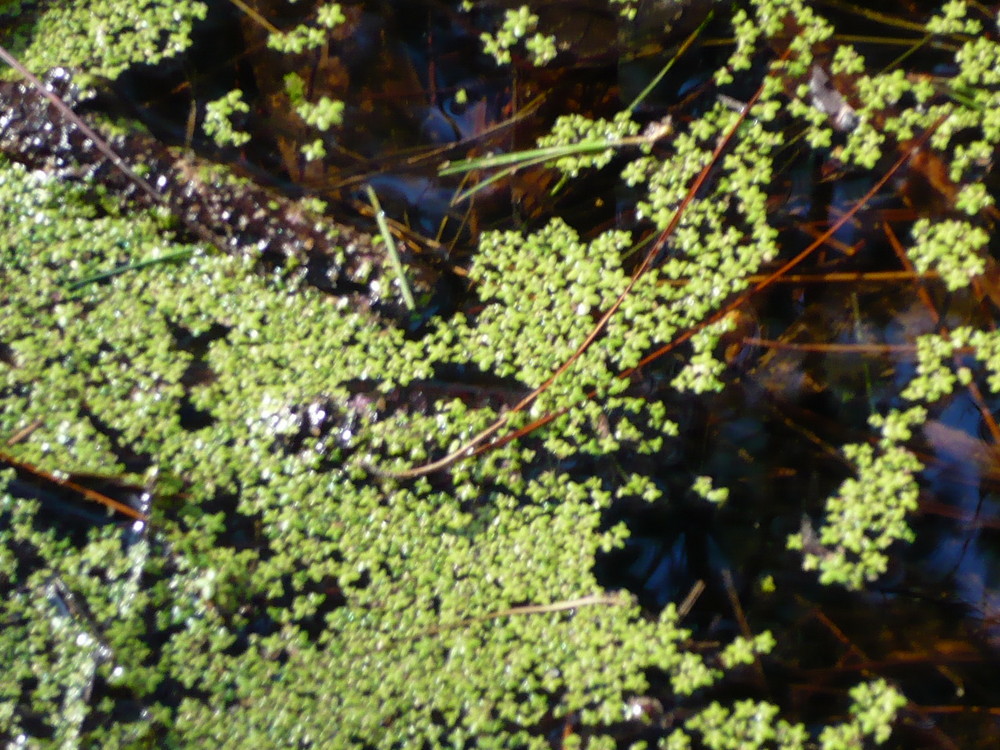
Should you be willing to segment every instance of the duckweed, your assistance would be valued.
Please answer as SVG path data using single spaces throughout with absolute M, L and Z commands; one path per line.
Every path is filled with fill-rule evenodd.
M 421 388 L 455 367 L 533 390 L 575 353 L 599 316 L 628 288 L 631 233 L 614 229 L 584 240 L 559 217 L 534 232 L 488 232 L 469 269 L 482 308 L 432 323 L 419 339 L 320 293 L 295 276 L 266 277 L 245 257 L 223 255 L 179 237 L 163 212 L 131 210 L 95 186 L 0 163 L 0 198 L 8 223 L 0 242 L 5 314 L 0 325 L 0 436 L 37 424 L 10 452 L 45 471 L 114 474 L 153 495 L 150 521 L 129 526 L 105 518 L 67 531 L 42 502 L 20 496 L 12 470 L 2 475 L 0 565 L 7 595 L 0 604 L 0 647 L 8 673 L 0 688 L 0 733 L 60 745 L 484 747 L 546 747 L 551 733 L 572 726 L 582 746 L 613 747 L 630 698 L 651 693 L 654 672 L 687 718 L 664 735 L 666 748 L 849 747 L 886 741 L 904 697 L 881 679 L 856 686 L 845 722 L 819 729 L 784 720 L 777 705 L 749 699 L 722 704 L 706 697 L 731 671 L 764 658 L 777 644 L 768 632 L 708 648 L 694 644 L 675 604 L 652 616 L 625 592 L 603 590 L 593 568 L 598 553 L 622 548 L 630 533 L 622 523 L 605 527 L 606 512 L 622 499 L 669 503 L 657 480 L 641 471 L 598 472 L 591 465 L 624 466 L 627 457 L 659 454 L 681 429 L 663 403 L 650 401 L 618 375 L 686 331 L 700 326 L 673 385 L 699 392 L 726 387 L 726 369 L 715 352 L 726 325 L 704 325 L 782 250 L 767 215 L 766 191 L 784 135 L 772 123 L 785 110 L 784 77 L 803 83 L 830 26 L 801 1 L 756 0 L 732 15 L 736 46 L 717 83 L 743 73 L 760 47 L 795 30 L 790 60 L 771 63 L 769 84 L 705 189 L 686 204 L 662 262 L 638 279 L 602 336 L 509 427 L 560 412 L 528 441 L 508 443 L 439 477 L 403 483 L 371 468 L 402 469 L 456 449 L 495 420 L 509 403 L 479 405 Z M 824 582 L 859 588 L 885 572 L 890 547 L 913 537 L 905 518 L 915 508 L 921 463 L 905 445 L 933 402 L 973 375 L 948 363 L 957 346 L 972 345 L 994 391 L 1000 390 L 1000 345 L 992 332 L 965 332 L 956 339 L 922 338 L 917 375 L 902 395 L 928 404 L 871 418 L 877 441 L 842 448 L 856 471 L 827 502 L 823 524 L 789 539 Z M 36 70 L 69 61 L 103 77 L 183 50 L 204 5 L 177 1 L 144 3 L 143 19 L 82 0 L 39 13 L 23 31 L 22 50 Z M 934 148 L 945 149 L 960 128 L 979 128 L 960 160 L 964 176 L 1000 141 L 989 71 L 972 63 L 996 53 L 996 43 L 983 39 L 958 53 L 973 108 L 959 103 L 902 111 L 892 128 L 876 126 L 875 110 L 928 93 L 893 72 L 860 82 L 859 125 L 847 136 L 841 159 L 872 169 L 896 140 L 943 117 Z M 719 102 L 678 134 L 664 154 L 622 165 L 624 179 L 641 191 L 637 211 L 661 230 L 671 225 L 690 186 L 739 115 Z M 976 188 L 962 202 L 969 220 L 918 221 L 909 254 L 920 270 L 935 268 L 955 290 L 983 269 L 977 253 L 987 242 L 974 216 L 990 201 Z M 625 115 L 613 121 L 563 121 L 545 143 L 567 144 L 596 134 L 613 141 L 636 131 Z M 502 63 L 538 22 L 525 5 L 483 42 Z M 318 43 L 316 33 L 345 21 L 338 5 L 327 5 L 314 24 L 279 42 L 293 51 Z M 971 33 L 964 3 L 948 2 L 927 30 L 936 34 Z M 811 148 L 828 149 L 830 133 L 801 96 L 788 110 L 807 124 Z M 335 102 L 302 114 L 321 130 L 341 116 Z M 700 475 L 692 491 L 720 505 L 729 491 Z M 864 70 L 862 56 L 842 45 L 834 63 L 844 73 Z M 609 166 L 603 155 L 558 166 L 572 173 Z M 39 40 L 56 36 L 71 44 L 54 60 Z M 555 50 L 550 42 L 527 42 L 540 64 Z M 125 273 L 110 274 L 124 265 L 163 258 Z

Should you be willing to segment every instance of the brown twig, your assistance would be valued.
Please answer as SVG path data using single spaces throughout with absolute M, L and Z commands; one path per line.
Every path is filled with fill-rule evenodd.
M 56 475 L 19 460 L 7 453 L 0 452 L 0 462 L 9 464 L 18 470 L 27 473 L 40 480 L 77 493 L 90 500 L 136 520 L 147 521 L 148 517 L 144 514 L 127 505 L 67 479 L 63 479 Z
M 887 182 L 914 156 L 946 119 L 947 115 L 943 115 L 935 122 L 916 141 L 859 200 L 856 204 L 802 251 L 769 276 L 738 296 L 714 314 L 687 330 L 670 342 L 645 357 L 639 364 L 620 373 L 618 377 L 622 379 L 630 377 L 652 362 L 668 353 L 703 329 L 718 321 L 748 301 L 762 290 L 776 282 L 788 272 L 802 262 L 845 224 L 884 187 Z M 470 450 L 469 455 L 476 455 L 487 450 L 499 447 L 519 438 L 547 424 L 568 411 L 567 407 L 548 414 L 486 446 L 479 448 L 466 446 L 463 450 Z M 451 461 L 440 468 L 447 466 L 463 457 L 451 455 Z M 594 398 L 596 391 L 590 391 L 586 398 Z
M 644 275 L 675 230 L 688 207 L 755 104 L 762 94 L 765 87 L 763 83 L 746 104 L 728 131 L 719 139 L 708 163 L 693 181 L 684 198 L 674 211 L 668 224 L 648 251 L 623 290 L 594 326 L 575 352 L 560 365 L 544 382 L 488 427 L 473 437 L 458 449 L 435 461 L 406 470 L 397 472 L 373 467 L 367 467 L 377 475 L 402 480 L 416 478 L 440 471 L 469 456 L 476 455 L 487 440 L 497 434 L 509 421 L 512 415 L 523 410 L 544 392 L 584 354 L 603 332 L 607 325 L 640 279 Z M 515 435 L 524 434 L 518 430 Z
M 631 595 L 626 592 L 618 592 L 609 594 L 595 594 L 574 599 L 559 601 L 544 605 L 527 605 L 507 608 L 475 617 L 460 620 L 431 627 L 415 637 L 425 637 L 439 634 L 448 631 L 506 617 L 534 615 L 568 611 L 593 606 L 623 606 L 633 603 Z M 407 638 L 398 640 L 412 640 L 412 636 Z

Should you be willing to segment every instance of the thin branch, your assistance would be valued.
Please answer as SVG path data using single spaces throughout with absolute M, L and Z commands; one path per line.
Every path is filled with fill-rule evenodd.
M 225 252 L 226 248 L 210 231 L 188 217 L 185 211 L 176 207 L 169 195 L 159 192 L 145 179 L 133 170 L 125 160 L 93 129 L 81 118 L 58 96 L 47 88 L 43 82 L 19 62 L 9 51 L 0 45 L 0 59 L 16 70 L 69 121 L 73 123 L 119 171 L 157 204 L 167 207 L 195 237 Z
M 447 468 L 462 459 L 477 453 L 484 442 L 499 432 L 508 422 L 512 414 L 522 411 L 544 392 L 583 355 L 600 335 L 640 279 L 651 266 L 654 258 L 658 255 L 678 225 L 684 213 L 702 186 L 718 160 L 730 143 L 764 90 L 763 83 L 747 103 L 725 135 L 719 139 L 708 163 L 693 181 L 684 198 L 675 210 L 667 226 L 649 250 L 623 290 L 612 305 L 607 309 L 575 352 L 541 384 L 505 414 L 456 450 L 436 461 L 399 472 L 381 469 L 372 466 L 366 467 L 376 475 L 403 480 L 421 477 Z M 524 434 L 520 431 L 514 434 Z
M 632 596 L 626 592 L 617 592 L 609 594 L 595 594 L 574 599 L 559 601 L 544 605 L 527 605 L 509 608 L 466 619 L 431 627 L 417 635 L 398 640 L 411 640 L 438 634 L 448 631 L 506 617 L 523 616 L 568 611 L 593 606 L 625 606 L 634 602 Z M 375 650 L 384 650 L 383 647 Z M 399 642 L 395 640 L 390 643 Z
M 772 274 L 738 296 L 714 314 L 687 330 L 670 342 L 645 357 L 639 364 L 620 373 L 617 377 L 624 379 L 630 377 L 647 365 L 668 353 L 703 329 L 717 322 L 767 287 L 775 283 L 809 256 L 845 224 L 887 184 L 890 179 L 917 153 L 949 115 L 942 115 L 887 171 L 856 204 L 802 251 Z M 488 446 L 464 448 L 473 451 L 468 455 L 477 455 L 487 450 L 503 446 L 547 424 L 568 411 L 568 406 L 546 415 L 496 441 Z M 596 395 L 596 391 L 590 391 L 587 395 L 588 400 Z M 464 456 L 452 458 L 452 463 Z
M 76 483 L 40 469 L 32 465 L 19 460 L 7 453 L 0 452 L 0 462 L 6 463 L 43 481 L 77 493 L 88 499 L 136 520 L 145 521 L 149 520 L 146 515 L 125 504 Z

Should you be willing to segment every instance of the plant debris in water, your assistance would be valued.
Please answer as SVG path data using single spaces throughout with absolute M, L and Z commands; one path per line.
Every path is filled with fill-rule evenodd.
M 664 65 L 687 34 L 721 34 L 700 51 L 727 50 L 704 76 L 668 75 L 643 104 L 608 112 L 605 90 L 589 112 L 555 112 L 534 156 L 569 185 L 599 172 L 622 200 L 613 227 L 553 215 L 481 234 L 475 251 L 451 268 L 409 252 L 406 271 L 418 281 L 418 330 L 399 302 L 387 255 L 372 236 L 292 200 L 105 120 L 111 145 L 166 196 L 154 206 L 37 90 L 18 80 L 0 84 L 0 194 L 6 225 L 0 241 L 0 435 L 5 436 L 0 503 L 0 642 L 7 674 L 0 696 L 0 731 L 11 744 L 119 747 L 162 745 L 780 748 L 988 744 L 993 682 L 942 653 L 995 662 L 997 597 L 992 529 L 1000 358 L 996 323 L 995 163 L 1000 133 L 1000 44 L 996 8 L 951 0 L 897 25 L 908 47 L 847 39 L 852 23 L 889 24 L 895 17 L 799 0 L 673 4 L 592 1 L 572 20 L 554 3 L 505 9 L 467 1 L 445 11 L 420 4 L 436 32 L 474 41 L 501 75 L 539 89 L 554 75 L 610 66 L 607 44 L 657 38 L 654 48 L 616 50 L 634 76 L 645 56 Z M 368 159 L 352 120 L 381 101 L 349 56 L 412 16 L 357 4 L 259 2 L 238 11 L 248 40 L 268 39 L 279 66 L 259 75 L 260 110 L 237 88 L 202 100 L 205 129 L 229 146 L 253 146 L 251 111 L 271 113 L 283 169 L 307 185 L 329 176 L 347 141 Z M 202 4 L 161 0 L 140 11 L 85 1 L 3 10 L 13 50 L 70 100 L 68 69 L 108 79 L 185 54 L 208 9 Z M 81 517 L 53 485 L 100 473 L 133 514 Z M 484 180 L 487 165 L 457 94 L 437 110 Z M 434 87 L 401 47 L 381 49 L 387 92 L 402 83 Z M 464 275 L 465 296 L 445 315 L 433 297 L 441 273 Z M 964 618 L 931 617 L 916 604 L 938 596 L 937 581 Z M 977 720 L 936 725 L 933 707 L 978 709 Z M 538 187 L 537 162 L 520 178 L 513 158 L 510 194 Z M 492 93 L 472 90 L 477 116 L 499 111 Z M 444 472 L 410 472 L 458 451 Z M 956 620 L 974 634 L 954 645 Z M 492 444 L 475 437 L 500 424 Z

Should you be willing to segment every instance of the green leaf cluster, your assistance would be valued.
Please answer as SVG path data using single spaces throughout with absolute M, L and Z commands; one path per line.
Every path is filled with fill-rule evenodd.
M 207 14 L 207 4 L 193 0 L 147 0 L 141 3 L 123 3 L 112 0 L 67 0 L 63 2 L 32 4 L 31 12 L 25 13 L 20 3 L 6 4 L 0 14 L 9 16 L 16 26 L 6 46 L 32 71 L 41 72 L 62 65 L 82 72 L 78 84 L 85 87 L 91 78 L 113 79 L 135 63 L 155 65 L 165 59 L 176 56 L 190 46 L 192 27 Z
M 206 104 L 206 112 L 203 127 L 206 134 L 212 138 L 219 146 L 241 146 L 248 142 L 251 137 L 249 133 L 235 129 L 231 117 L 249 112 L 249 106 L 243 99 L 243 92 L 236 89 L 214 101 Z
M 881 431 L 881 438 L 875 447 L 867 443 L 845 445 L 843 453 L 853 465 L 857 476 L 844 481 L 836 494 L 827 499 L 825 521 L 817 536 L 810 527 L 788 538 L 789 549 L 804 550 L 803 569 L 821 571 L 820 582 L 837 583 L 853 589 L 860 589 L 886 572 L 889 560 L 888 551 L 894 543 L 913 540 L 913 533 L 906 521 L 907 514 L 916 510 L 919 488 L 915 475 L 924 468 L 913 453 L 901 444 L 910 439 L 912 428 L 926 420 L 927 414 L 923 407 L 914 407 L 904 412 L 893 411 L 885 417 L 873 415 L 869 422 Z
M 621 719 L 622 697 L 648 691 L 646 669 L 662 669 L 679 695 L 688 695 L 720 678 L 717 668 L 685 647 L 687 636 L 673 607 L 650 621 L 627 596 L 602 592 L 592 575 L 594 555 L 622 544 L 624 529 L 601 530 L 601 515 L 614 497 L 600 480 L 551 471 L 531 477 L 516 470 L 531 461 L 530 450 L 511 447 L 507 467 L 485 461 L 447 492 L 421 481 L 410 487 L 374 481 L 337 456 L 386 451 L 407 425 L 414 433 L 411 448 L 446 421 L 459 431 L 475 428 L 485 416 L 447 400 L 437 413 L 405 415 L 369 426 L 373 413 L 361 409 L 332 434 L 309 437 L 293 450 L 287 440 L 299 431 L 300 404 L 349 403 L 348 384 L 366 381 L 384 392 L 433 375 L 426 347 L 470 347 L 453 325 L 424 342 L 407 341 L 399 331 L 346 311 L 292 280 L 264 278 L 243 259 L 200 251 L 69 291 L 81 274 L 91 275 L 152 253 L 180 250 L 156 213 L 137 215 L 110 201 L 99 210 L 89 201 L 92 188 L 5 164 L 0 185 L 12 228 L 0 244 L 10 312 L 1 325 L 12 365 L 3 369 L 0 431 L 10 435 L 36 419 L 42 424 L 16 448 L 18 457 L 49 471 L 122 472 L 119 444 L 150 458 L 154 498 L 152 524 L 125 535 L 116 525 L 94 527 L 74 542 L 42 520 L 50 510 L 3 494 L 2 572 L 14 593 L 2 604 L 0 648 L 21 671 L 10 672 L 0 704 L 4 734 L 31 734 L 24 716 L 41 716 L 53 737 L 68 743 L 126 746 L 164 736 L 181 745 L 225 740 L 267 745 L 302 742 L 332 746 L 490 741 L 503 745 L 538 745 L 544 739 L 543 717 L 576 712 L 595 728 Z M 113 701 L 87 702 L 96 680 L 146 707 L 130 721 L 111 720 Z M 255 528 L 252 548 L 239 549 L 226 543 L 239 519 Z M 158 476 L 178 478 L 184 492 L 174 500 L 156 491 Z M 184 402 L 206 416 L 195 430 L 183 425 Z M 177 706 L 155 698 L 165 682 L 176 685 Z M 207 348 L 196 356 L 184 340 L 207 333 Z M 192 371 L 212 374 L 190 382 Z
M 495 33 L 485 32 L 481 35 L 484 52 L 493 57 L 499 65 L 509 64 L 511 60 L 511 50 L 518 42 L 523 40 L 525 48 L 531 55 L 532 62 L 539 67 L 554 59 L 557 53 L 555 38 L 541 33 L 528 37 L 528 33 L 535 30 L 538 24 L 539 18 L 526 4 L 514 9 L 510 9 L 505 12 L 502 25 Z

